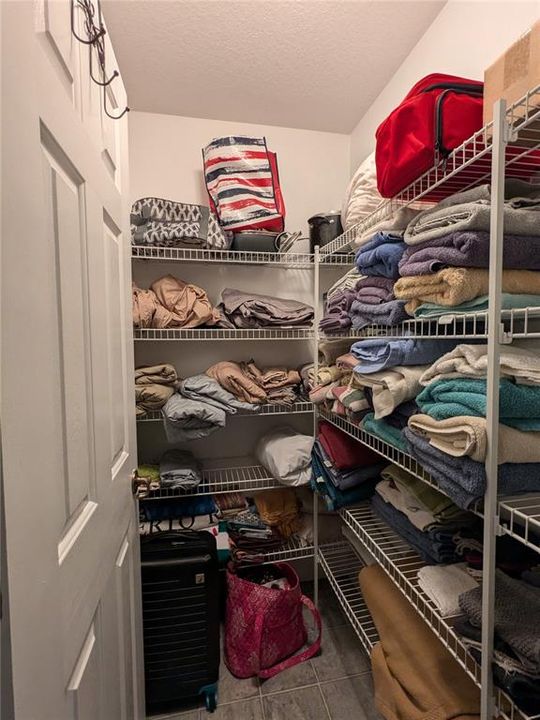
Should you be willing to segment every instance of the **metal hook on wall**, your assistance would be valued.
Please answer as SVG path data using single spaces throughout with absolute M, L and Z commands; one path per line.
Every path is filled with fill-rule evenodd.
M 103 108 L 106 115 L 113 120 L 120 120 L 130 109 L 127 105 L 120 115 L 111 114 L 107 106 L 107 88 L 120 73 L 115 69 L 110 78 L 106 79 L 106 67 L 104 38 L 106 31 L 102 20 L 100 0 L 96 0 L 98 21 L 97 26 L 95 20 L 96 10 L 91 0 L 71 0 L 71 30 L 74 37 L 83 44 L 89 46 L 89 71 L 92 81 L 97 85 L 103 88 Z M 84 26 L 88 39 L 81 38 L 77 33 L 75 27 L 75 13 L 76 9 L 84 13 Z M 101 81 L 94 74 L 94 68 L 93 53 L 95 49 L 98 60 L 98 76 L 101 72 Z

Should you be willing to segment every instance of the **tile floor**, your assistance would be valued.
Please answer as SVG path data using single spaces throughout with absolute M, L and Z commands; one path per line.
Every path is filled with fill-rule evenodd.
M 179 714 L 154 716 L 151 720 L 351 720 L 382 720 L 374 707 L 372 684 L 369 660 L 363 651 L 355 633 L 342 612 L 332 590 L 326 581 L 321 581 L 319 605 L 323 621 L 323 642 L 321 654 L 309 661 L 296 666 L 268 680 L 260 682 L 256 679 L 238 680 L 231 675 L 222 661 L 220 669 L 218 708 L 214 715 L 208 715 L 204 709 L 195 708 Z M 311 594 L 312 589 L 307 582 L 303 584 L 304 593 Z

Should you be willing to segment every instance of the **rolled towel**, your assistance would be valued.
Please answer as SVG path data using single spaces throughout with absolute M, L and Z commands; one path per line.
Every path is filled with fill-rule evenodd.
M 434 303 L 445 306 L 455 306 L 479 296 L 487 294 L 489 289 L 489 278 L 487 269 L 455 267 L 449 267 L 431 275 L 421 275 L 401 278 L 395 283 L 394 292 L 396 298 L 408 301 L 405 307 L 410 316 L 424 302 Z M 540 294 L 540 272 L 525 270 L 503 270 L 502 285 L 502 291 L 508 293 Z
M 437 380 L 462 377 L 485 378 L 487 371 L 487 344 L 459 344 L 455 348 L 438 358 L 425 372 L 419 381 L 423 386 Z M 529 384 L 540 384 L 540 357 L 531 351 L 511 346 L 501 349 L 499 368 L 501 377 L 513 378 L 518 382 Z
M 426 438 L 433 447 L 449 455 L 456 457 L 467 456 L 477 462 L 484 462 L 487 454 L 487 440 L 486 421 L 485 417 L 465 416 L 455 416 L 441 420 L 437 420 L 426 414 L 416 414 L 409 418 L 408 425 L 415 433 Z M 524 432 L 500 423 L 498 438 L 498 463 L 540 463 L 540 432 Z

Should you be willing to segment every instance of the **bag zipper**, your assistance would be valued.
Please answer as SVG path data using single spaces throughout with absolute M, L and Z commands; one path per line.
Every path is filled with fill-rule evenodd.
M 435 104 L 435 150 L 443 156 L 448 156 L 451 151 L 444 147 L 443 142 L 442 111 L 442 107 L 444 100 L 450 92 L 456 92 L 468 95 L 483 95 L 483 89 L 474 92 L 470 86 L 460 85 L 461 86 L 447 84 L 448 86 L 437 98 Z M 431 89 L 434 89 L 433 85 Z

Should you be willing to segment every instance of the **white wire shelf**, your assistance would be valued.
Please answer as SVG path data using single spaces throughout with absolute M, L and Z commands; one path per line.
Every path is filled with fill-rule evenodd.
M 239 410 L 234 414 L 229 416 L 230 418 L 239 417 L 258 417 L 271 415 L 284 414 L 284 415 L 313 413 L 314 409 L 313 403 L 306 401 L 299 401 L 290 406 L 284 405 L 273 405 L 269 404 L 260 406 L 260 410 L 256 412 L 252 412 L 244 410 Z M 159 421 L 163 421 L 163 417 L 160 411 L 148 413 L 144 416 L 137 418 L 137 422 L 142 423 Z
M 236 492 L 248 494 L 252 492 L 276 488 L 282 486 L 264 467 L 256 463 L 250 458 L 242 458 L 229 461 L 203 461 L 202 480 L 198 486 L 187 490 L 163 487 L 150 493 L 147 497 L 143 498 L 143 502 L 171 498 L 178 498 L 196 495 L 212 495 Z
M 503 498 L 499 503 L 499 521 L 504 531 L 530 548 L 540 553 L 540 493 L 529 495 Z
M 442 619 L 437 608 L 419 586 L 417 577 L 418 571 L 425 563 L 414 550 L 365 504 L 359 507 L 341 510 L 340 514 L 344 522 L 354 533 L 366 549 L 375 559 L 449 651 L 478 686 L 481 682 L 481 669 L 451 625 L 449 620 Z M 531 720 L 531 717 L 522 712 L 504 692 L 495 687 L 496 703 L 502 716 L 509 720 Z
M 290 561 L 313 557 L 315 553 L 315 549 L 313 544 L 306 544 L 299 538 L 293 535 L 289 540 L 276 550 L 265 553 L 265 559 L 263 564 L 282 561 Z
M 320 336 L 321 340 L 350 338 L 351 340 L 369 337 L 410 338 L 428 339 L 437 338 L 457 339 L 480 338 L 488 338 L 488 315 L 487 311 L 465 314 L 453 314 L 450 307 L 448 313 L 437 318 L 422 318 L 407 320 L 395 326 L 371 325 L 359 330 L 350 330 L 344 333 L 325 334 Z M 540 306 L 519 309 L 503 310 L 501 314 L 501 342 L 506 344 L 516 339 L 526 338 L 531 339 L 540 337 Z
M 235 329 L 203 328 L 168 328 L 164 329 L 146 328 L 134 328 L 134 341 L 173 341 L 178 340 L 201 341 L 262 340 L 313 340 L 316 332 L 310 327 L 281 327 L 279 328 Z
M 369 655 L 372 648 L 378 641 L 378 634 L 359 587 L 358 574 L 360 569 L 364 564 L 347 542 L 319 547 L 319 561 L 342 608 L 352 625 L 360 640 L 365 651 Z
M 132 259 L 153 260 L 163 262 L 172 262 L 247 265 L 268 265 L 272 267 L 299 269 L 311 269 L 314 264 L 314 255 L 307 253 L 252 252 L 246 251 L 220 250 L 132 245 Z M 333 259 L 325 262 L 325 266 L 340 265 L 350 265 L 355 257 L 349 253 L 332 255 Z
M 444 160 L 429 170 L 394 197 L 385 201 L 372 213 L 331 242 L 321 248 L 321 264 L 325 263 L 327 255 L 343 252 L 353 244 L 356 238 L 362 235 L 379 223 L 392 217 L 398 209 L 419 201 L 438 201 L 454 193 L 490 181 L 493 146 L 493 123 L 491 122 L 469 138 L 457 148 Z M 512 144 L 506 148 L 506 166 L 508 175 L 528 180 L 538 171 L 539 164 L 540 130 L 538 122 L 540 118 L 540 86 L 537 86 L 508 108 L 505 119 L 513 130 Z

